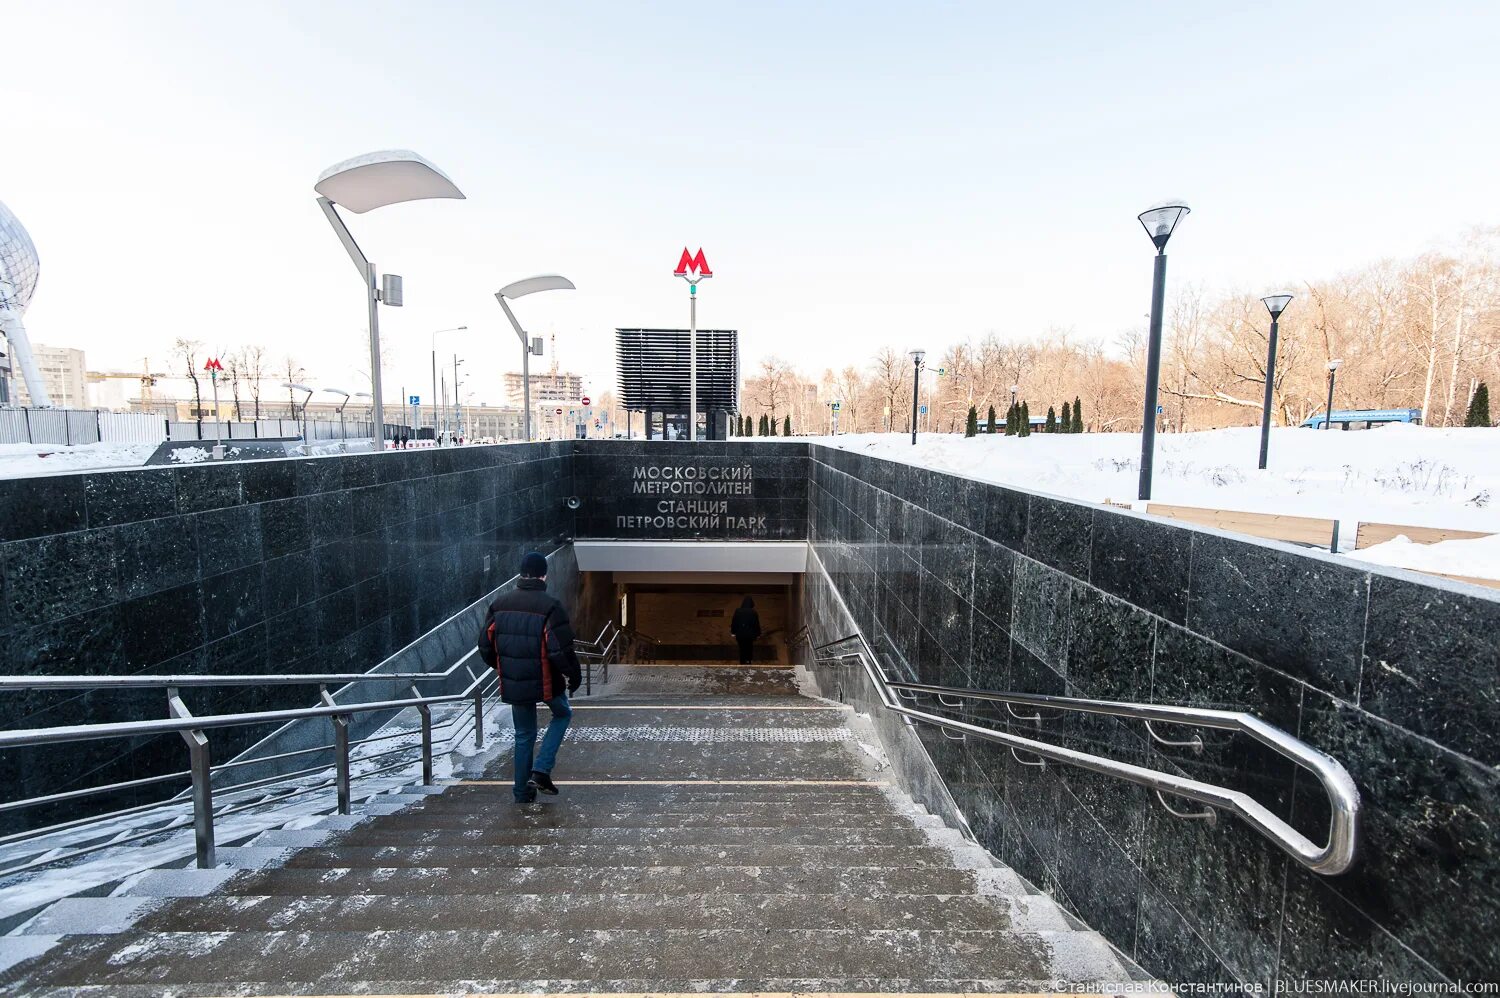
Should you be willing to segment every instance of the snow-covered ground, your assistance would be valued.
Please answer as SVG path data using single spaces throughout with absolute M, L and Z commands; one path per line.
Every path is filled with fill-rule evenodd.
M 142 466 L 156 449 L 157 443 L 102 443 L 70 446 L 30 444 L 0 444 L 0 478 L 26 477 L 105 468 Z
M 1341 554 L 1383 564 L 1455 575 L 1500 579 L 1500 538 L 1448 541 L 1431 546 L 1400 539 L 1354 552 L 1356 520 L 1500 533 L 1500 429 L 1440 429 L 1394 424 L 1366 431 L 1273 429 L 1267 471 L 1257 469 L 1259 430 L 1251 427 L 1157 436 L 1152 501 L 1218 509 L 1341 519 Z M 922 434 L 915 445 L 903 434 L 865 434 L 813 439 L 820 443 L 1049 494 L 1097 502 L 1133 503 L 1137 495 L 1141 436 L 1131 433 L 1055 435 L 1036 433 L 1027 438 Z

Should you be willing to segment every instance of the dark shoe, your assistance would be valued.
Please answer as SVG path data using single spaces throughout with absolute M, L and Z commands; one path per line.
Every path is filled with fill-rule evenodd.
M 528 781 L 528 787 L 532 788 L 548 795 L 557 795 L 559 791 L 547 772 L 533 771 Z

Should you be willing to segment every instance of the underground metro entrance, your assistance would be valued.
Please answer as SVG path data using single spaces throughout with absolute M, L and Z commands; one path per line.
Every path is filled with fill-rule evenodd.
M 793 576 L 789 574 L 582 572 L 580 581 L 585 601 L 589 604 L 589 620 L 612 620 L 628 639 L 627 660 L 641 664 L 738 664 L 741 654 L 730 625 L 746 597 L 752 601 L 761 632 L 752 646 L 751 664 L 764 667 L 793 665 L 788 639 L 799 629 Z

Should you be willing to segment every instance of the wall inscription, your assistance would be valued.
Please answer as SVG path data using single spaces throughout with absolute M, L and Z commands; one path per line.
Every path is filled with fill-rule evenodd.
M 616 516 L 616 528 L 622 530 L 724 530 L 757 533 L 768 532 L 767 517 L 748 508 L 754 498 L 754 471 L 750 464 L 726 465 L 683 464 L 679 465 L 638 464 L 633 466 L 630 478 L 631 496 L 655 501 L 650 513 Z

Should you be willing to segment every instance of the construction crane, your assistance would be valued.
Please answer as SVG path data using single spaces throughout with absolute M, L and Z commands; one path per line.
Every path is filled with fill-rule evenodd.
M 149 358 L 143 358 L 143 364 L 140 373 L 109 371 L 100 372 L 90 371 L 86 373 L 86 380 L 90 383 L 98 384 L 114 380 L 137 380 L 141 389 L 140 402 L 143 408 L 149 407 L 154 404 L 153 390 L 158 380 L 170 377 L 167 373 L 150 371 Z

